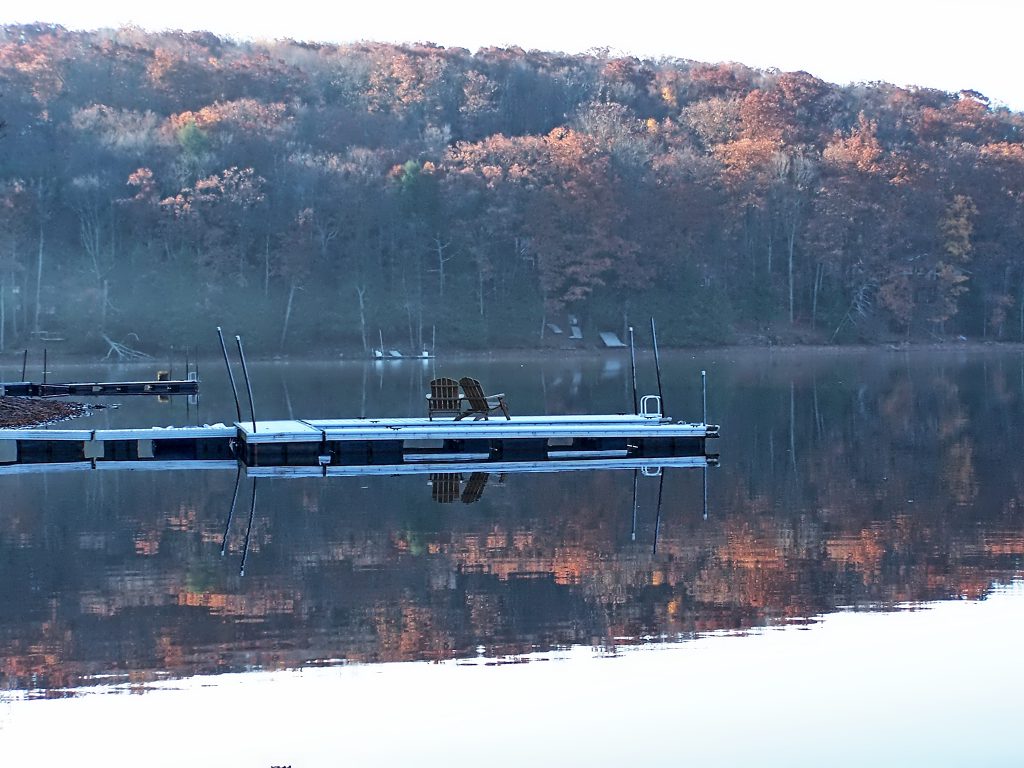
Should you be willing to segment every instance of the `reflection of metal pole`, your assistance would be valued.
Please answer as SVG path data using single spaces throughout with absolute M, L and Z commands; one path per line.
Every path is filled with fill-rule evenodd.
M 43 374 L 42 379 L 42 383 L 45 385 L 47 382 L 47 369 L 48 365 L 47 360 L 47 348 L 44 347 Z
M 659 353 L 656 334 L 655 320 L 652 315 L 651 322 L 652 342 L 655 360 L 660 411 L 662 415 L 666 415 L 667 411 L 664 404 Z
M 701 370 L 702 384 L 703 421 L 703 425 L 707 425 L 707 405 L 706 382 L 706 370 Z
M 631 365 L 632 381 L 632 393 L 635 416 L 638 412 L 637 387 L 636 378 L 635 353 L 634 348 L 634 330 L 631 325 L 629 328 Z
M 230 364 L 228 355 L 221 328 L 218 325 L 217 331 L 224 358 L 236 408 L 237 421 L 241 422 L 242 418 L 239 399 L 236 384 Z
M 26 373 L 27 359 L 28 351 L 26 348 L 23 353 L 23 360 L 21 376 L 21 381 L 23 382 L 25 381 Z
M 708 473 L 707 475 L 708 468 L 706 462 L 703 468 L 703 519 L 708 520 L 708 504 L 707 500 L 708 492 Z
M 254 435 L 257 429 L 254 409 L 253 398 L 250 380 L 247 371 L 247 367 L 241 341 L 240 336 L 236 335 L 236 341 L 239 353 L 248 394 L 253 430 Z
M 635 469 L 634 472 L 633 497 L 633 511 L 632 518 L 631 541 L 636 541 L 636 535 L 637 509 L 638 485 L 639 470 Z
M 239 465 L 236 472 L 236 477 L 231 505 L 229 509 L 229 513 L 224 531 L 220 553 L 222 557 L 226 554 L 226 545 L 229 531 L 236 505 L 240 483 L 241 473 L 241 465 Z
M 652 554 L 656 555 L 659 535 L 660 531 L 660 524 L 662 504 L 662 497 L 665 473 L 665 469 L 662 468 L 659 481 L 658 499 L 657 504 L 656 521 Z
M 245 569 L 245 564 L 249 545 L 250 535 L 254 517 L 256 502 L 256 477 L 253 477 L 252 494 L 250 509 L 250 513 L 244 541 L 242 557 L 240 567 L 239 575 L 244 577 Z

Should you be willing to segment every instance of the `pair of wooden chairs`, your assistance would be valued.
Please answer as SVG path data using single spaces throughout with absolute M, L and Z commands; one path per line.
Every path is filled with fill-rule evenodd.
M 490 475 L 485 472 L 472 472 L 463 490 L 462 485 L 462 473 L 430 473 L 430 479 L 433 500 L 439 503 L 451 503 L 458 500 L 465 504 L 476 503 L 481 497 Z
M 510 415 L 504 393 L 490 395 L 486 395 L 480 382 L 470 377 L 464 377 L 457 381 L 450 378 L 437 378 L 430 381 L 430 392 L 427 396 L 428 419 L 432 420 L 435 415 L 454 415 L 456 421 L 472 415 L 474 420 L 488 419 L 490 414 L 499 411 L 510 421 Z

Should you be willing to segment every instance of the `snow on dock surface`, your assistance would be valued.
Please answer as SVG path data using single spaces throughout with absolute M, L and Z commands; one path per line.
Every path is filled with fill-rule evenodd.
M 258 422 L 254 431 L 251 422 L 238 423 L 239 437 L 248 444 L 359 440 L 497 439 L 579 437 L 704 437 L 710 432 L 706 424 L 674 423 L 667 419 L 629 415 L 582 415 L 578 416 L 522 416 L 507 420 L 500 418 L 485 420 L 431 420 L 417 418 L 395 419 L 337 419 L 270 421 Z

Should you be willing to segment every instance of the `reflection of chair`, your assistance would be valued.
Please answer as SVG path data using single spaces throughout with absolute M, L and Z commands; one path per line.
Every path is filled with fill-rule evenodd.
M 506 419 L 510 419 L 509 410 L 504 400 L 505 394 L 485 395 L 479 381 L 468 377 L 458 380 L 463 390 L 464 399 L 469 406 L 457 416 L 456 421 L 472 414 L 477 419 L 488 419 L 490 413 L 499 410 L 503 413 Z
M 473 472 L 470 476 L 464 489 L 461 496 L 461 503 L 468 504 L 474 503 L 481 498 L 484 488 L 488 480 L 489 474 L 485 472 Z
M 430 381 L 430 392 L 427 396 L 428 417 L 431 421 L 435 414 L 442 414 L 458 416 L 462 413 L 461 404 L 462 397 L 459 391 L 459 383 L 452 378 L 438 378 Z
M 434 501 L 441 503 L 451 503 L 460 497 L 461 473 L 430 473 L 430 481 L 432 488 L 432 497 Z

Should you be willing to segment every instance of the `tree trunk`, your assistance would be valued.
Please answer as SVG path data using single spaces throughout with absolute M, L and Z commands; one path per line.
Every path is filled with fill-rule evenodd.
M 365 286 L 356 286 L 356 290 L 358 298 L 360 331 L 362 347 L 365 354 L 369 352 L 367 337 L 366 317 L 365 296 L 366 290 Z M 380 351 L 383 353 L 383 349 Z
M 44 238 L 45 232 L 43 224 L 40 222 L 38 244 L 38 250 L 36 282 L 36 291 L 34 313 L 33 331 L 37 333 L 40 329 L 39 324 L 42 278 L 44 258 Z
M 812 330 L 816 330 L 816 323 L 818 300 L 823 274 L 823 265 L 818 261 L 816 267 L 812 298 L 812 311 L 811 326 Z
M 789 300 L 789 319 L 791 327 L 794 323 L 794 259 L 796 226 L 795 218 L 790 229 L 788 244 L 788 278 Z
M 293 279 L 291 284 L 284 318 L 280 344 L 281 349 L 284 349 L 287 334 L 293 305 L 293 301 L 296 289 L 296 281 Z

